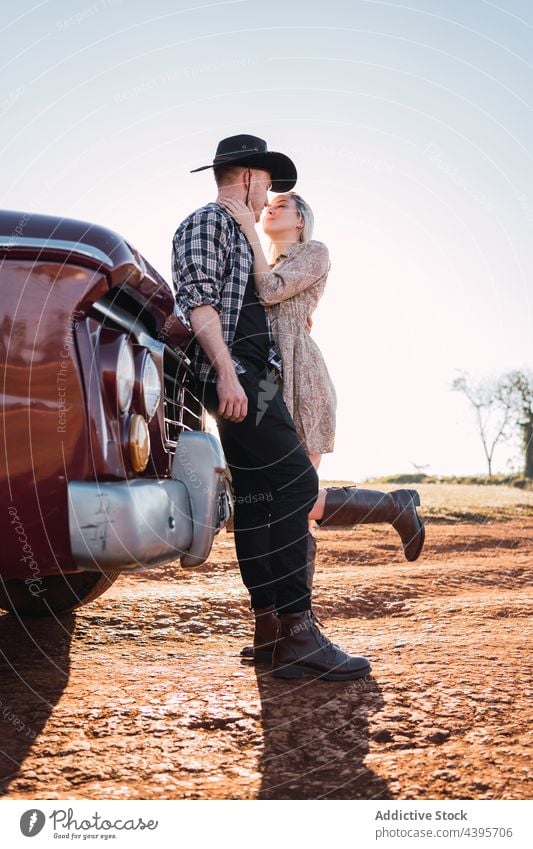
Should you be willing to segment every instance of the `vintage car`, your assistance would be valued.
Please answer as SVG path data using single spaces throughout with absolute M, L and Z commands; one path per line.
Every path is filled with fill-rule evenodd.
M 191 335 L 180 316 L 171 287 L 123 238 L 105 228 L 70 219 L 6 211 L 0 213 L 0 261 L 2 404 L 0 451 L 2 556 L 0 562 L 0 607 L 22 615 L 49 615 L 68 611 L 101 595 L 120 574 L 179 558 L 185 567 L 206 561 L 215 535 L 231 517 L 231 488 L 220 442 L 206 430 L 205 410 L 195 392 L 193 374 L 184 347 Z

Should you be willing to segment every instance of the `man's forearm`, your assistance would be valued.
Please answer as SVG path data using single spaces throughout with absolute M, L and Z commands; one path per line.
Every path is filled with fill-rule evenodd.
M 217 391 L 219 402 L 218 413 L 223 417 L 237 423 L 242 421 L 246 417 L 248 404 L 247 397 L 238 379 L 230 353 L 223 339 L 222 328 L 218 312 L 211 306 L 206 304 L 195 308 L 190 313 L 190 320 L 192 328 L 199 343 L 217 373 Z
M 218 375 L 236 374 L 229 350 L 224 342 L 219 314 L 215 308 L 209 305 L 202 305 L 190 311 L 190 323 L 198 342 L 216 371 Z

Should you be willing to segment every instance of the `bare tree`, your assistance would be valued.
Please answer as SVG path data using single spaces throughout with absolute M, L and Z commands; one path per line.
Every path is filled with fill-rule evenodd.
M 475 411 L 477 425 L 488 467 L 488 475 L 492 477 L 492 466 L 495 449 L 498 443 L 508 438 L 512 431 L 512 417 L 515 401 L 515 390 L 508 383 L 490 378 L 474 381 L 467 372 L 463 372 L 452 382 L 452 390 L 462 392 L 471 404 Z
M 533 371 L 528 369 L 510 371 L 501 378 L 499 385 L 506 398 L 510 394 L 514 419 L 514 426 L 519 429 L 524 460 L 524 474 L 526 478 L 533 479 Z

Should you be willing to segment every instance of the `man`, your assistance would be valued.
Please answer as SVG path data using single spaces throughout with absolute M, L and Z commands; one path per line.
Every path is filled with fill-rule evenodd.
M 229 196 L 247 203 L 258 222 L 269 191 L 286 192 L 294 187 L 297 175 L 293 162 L 284 154 L 268 151 L 266 141 L 251 135 L 238 135 L 220 141 L 213 162 L 194 171 L 213 168 L 218 190 L 216 201 L 193 212 L 180 224 L 173 241 L 173 274 L 178 304 L 194 329 L 192 360 L 205 406 L 216 418 L 223 448 L 232 474 L 235 499 L 235 542 L 242 578 L 249 591 L 255 616 L 253 659 L 271 661 L 275 677 L 293 678 L 308 674 L 333 680 L 347 680 L 364 676 L 371 670 L 367 659 L 346 654 L 322 635 L 313 616 L 307 574 L 308 514 L 318 495 L 318 477 L 297 437 L 294 425 L 278 389 L 280 361 L 274 346 L 268 319 L 253 287 L 253 251 L 237 223 L 219 202 Z

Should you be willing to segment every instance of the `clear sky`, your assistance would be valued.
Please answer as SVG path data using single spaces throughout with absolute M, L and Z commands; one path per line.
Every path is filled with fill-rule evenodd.
M 213 173 L 189 174 L 190 169 L 211 161 L 218 139 L 240 132 L 256 134 L 295 159 L 299 172 L 298 191 L 312 204 L 316 220 L 315 237 L 329 245 L 332 264 L 327 290 L 315 316 L 313 334 L 323 351 L 339 395 L 337 450 L 322 461 L 321 476 L 352 478 L 414 470 L 413 463 L 440 474 L 485 472 L 484 458 L 467 402 L 449 389 L 458 369 L 480 375 L 533 364 L 533 46 L 533 5 L 527 0 L 407 0 L 331 0 L 327 2 L 240 0 L 207 3 L 184 0 L 47 0 L 6 5 L 0 25 L 2 206 L 72 216 L 111 226 L 131 241 L 169 279 L 172 232 L 187 213 L 214 197 Z M 506 472 L 514 454 L 509 446 L 496 455 L 496 468 Z

